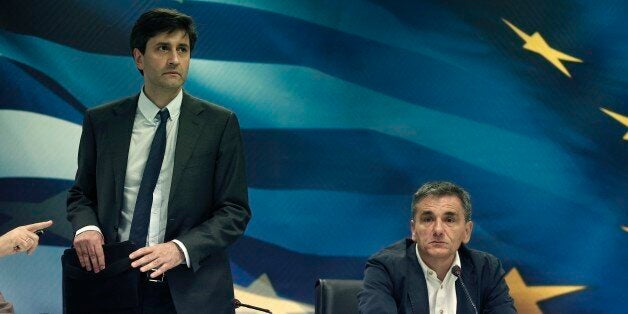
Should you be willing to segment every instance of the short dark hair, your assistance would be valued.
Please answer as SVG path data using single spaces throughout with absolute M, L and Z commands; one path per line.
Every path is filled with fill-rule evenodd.
M 471 221 L 471 213 L 472 209 L 471 200 L 469 193 L 461 187 L 453 183 L 444 181 L 438 181 L 434 182 L 428 182 L 422 185 L 413 196 L 411 207 L 412 215 L 412 219 L 415 217 L 417 209 L 417 205 L 421 200 L 431 196 L 441 197 L 442 196 L 456 196 L 460 200 L 464 210 L 465 221 Z
M 130 37 L 130 41 L 131 55 L 133 55 L 133 51 L 136 47 L 144 55 L 147 43 L 149 39 L 161 33 L 170 33 L 177 30 L 182 30 L 188 35 L 190 43 L 190 51 L 192 51 L 195 45 L 197 37 L 194 20 L 189 16 L 172 9 L 160 8 L 156 8 L 143 13 L 138 19 L 133 27 Z

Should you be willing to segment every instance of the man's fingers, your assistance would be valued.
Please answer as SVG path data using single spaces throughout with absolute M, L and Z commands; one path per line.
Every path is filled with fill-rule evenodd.
M 151 278 L 156 278 L 175 266 L 178 260 L 180 260 L 178 249 L 174 248 L 174 254 L 168 245 L 169 244 L 159 244 L 154 246 L 142 248 L 130 254 L 130 259 L 136 259 L 131 263 L 132 267 L 137 268 L 139 267 L 141 272 L 146 272 L 152 269 L 155 272 L 151 273 Z
M 38 235 L 32 232 L 24 232 L 27 237 L 32 241 L 34 241 L 30 243 L 32 244 L 34 244 L 38 243 L 39 237 Z
M 89 259 L 91 263 L 92 267 L 92 268 L 96 274 L 97 273 L 100 271 L 100 266 L 98 263 L 98 259 L 97 255 L 96 257 L 95 246 L 90 244 L 89 247 Z
M 36 241 L 30 240 L 32 241 L 27 241 L 30 242 L 30 246 L 27 251 L 27 254 L 30 255 L 35 251 L 38 246 L 38 241 Z
M 148 263 L 144 264 L 140 269 L 141 272 L 146 272 L 152 269 L 155 269 L 159 267 L 160 265 L 160 261 L 159 263 L 158 259 L 154 259 L 154 260 Z
M 81 265 L 81 267 L 86 269 L 87 266 L 84 258 L 83 243 L 77 235 L 73 242 L 75 250 L 77 254 L 77 256 Z
M 81 247 L 76 244 L 75 243 L 75 248 L 77 255 L 78 258 L 82 268 L 86 268 L 86 264 L 83 257 L 83 252 L 81 248 Z
M 144 266 L 152 262 L 158 258 L 158 257 L 151 254 L 148 254 L 144 256 L 132 262 L 134 263 L 130 264 L 135 268 L 139 267 Z M 141 270 L 144 271 L 146 270 Z
M 143 256 L 152 252 L 152 249 L 149 247 L 143 247 L 131 253 L 129 256 L 130 259 L 136 259 L 139 257 Z
M 25 251 L 29 248 L 29 244 L 27 240 L 28 239 L 21 238 L 19 238 L 15 240 L 14 245 L 14 251 L 17 252 L 21 252 Z
M 83 266 L 87 271 L 91 271 L 92 269 L 92 265 L 90 260 L 89 247 L 89 243 L 85 242 L 86 241 L 82 241 L 78 243 L 78 248 L 81 250 L 77 250 L 77 253 L 83 261 Z
M 35 251 L 38 245 L 38 243 L 39 237 L 33 233 L 32 232 L 26 240 L 27 244 L 27 254 L 30 255 Z
M 81 243 L 81 255 L 83 259 L 85 264 L 85 268 L 87 271 L 91 271 L 92 270 L 91 263 L 89 255 L 89 251 L 88 246 L 86 243 Z
M 27 225 L 24 226 L 26 229 L 32 232 L 34 232 L 38 230 L 47 228 L 51 226 L 52 226 L 53 222 L 52 220 L 47 220 L 49 221 L 40 222 Z
M 149 276 L 152 278 L 156 278 L 160 276 L 166 272 L 168 270 L 172 268 L 172 267 L 170 264 L 166 263 L 164 263 L 156 270 Z
M 95 246 L 95 252 L 98 263 L 100 267 L 99 269 L 102 270 L 106 267 L 105 262 L 105 257 L 103 249 L 102 244 Z
M 88 271 L 93 271 L 98 272 L 105 268 L 105 259 L 102 247 L 104 243 L 103 237 L 100 232 L 90 230 L 81 233 L 75 237 L 74 244 L 81 266 Z

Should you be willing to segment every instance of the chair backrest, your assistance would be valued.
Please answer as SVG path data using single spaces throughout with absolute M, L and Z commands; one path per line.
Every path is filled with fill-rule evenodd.
M 316 285 L 315 314 L 358 314 L 358 309 L 357 294 L 362 287 L 362 280 L 323 279 L 319 279 Z

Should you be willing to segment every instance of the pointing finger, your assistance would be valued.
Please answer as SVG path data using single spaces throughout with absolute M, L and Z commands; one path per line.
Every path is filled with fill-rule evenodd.
M 47 228 L 51 226 L 52 226 L 53 222 L 52 220 L 47 220 L 49 221 L 40 222 L 27 225 L 24 226 L 26 229 L 32 232 L 34 232 L 38 230 Z

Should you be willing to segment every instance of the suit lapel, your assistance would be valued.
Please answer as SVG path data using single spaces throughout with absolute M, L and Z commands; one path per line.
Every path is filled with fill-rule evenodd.
M 109 129 L 107 133 L 109 137 L 110 150 L 112 153 L 112 164 L 114 173 L 116 192 L 115 198 L 117 209 L 121 209 L 128 156 L 129 149 L 133 127 L 137 106 L 138 96 L 130 98 L 122 102 L 113 108 L 114 117 L 109 125 Z
M 478 289 L 477 284 L 475 267 L 465 252 L 465 248 L 461 248 L 459 252 L 461 260 L 461 265 L 462 277 L 456 281 L 456 285 L 457 313 L 475 313 L 473 306 L 469 301 L 461 285 L 458 281 L 463 280 L 470 295 L 476 305 L 479 306 L 477 295 Z
M 411 313 L 417 314 L 422 313 L 429 313 L 429 302 L 427 294 L 427 286 L 423 272 L 417 259 L 415 247 L 417 243 L 412 243 L 411 245 L 407 245 L 406 250 L 406 258 L 409 269 L 407 271 L 406 285 L 408 293 L 407 297 L 410 301 L 411 308 Z
M 200 113 L 205 110 L 199 102 L 184 92 L 181 108 L 181 113 L 179 119 L 179 127 L 175 151 L 173 174 L 169 198 L 169 204 L 173 204 L 173 197 L 181 177 L 183 170 L 195 148 L 203 123 Z M 173 209 L 173 206 L 168 207 Z

